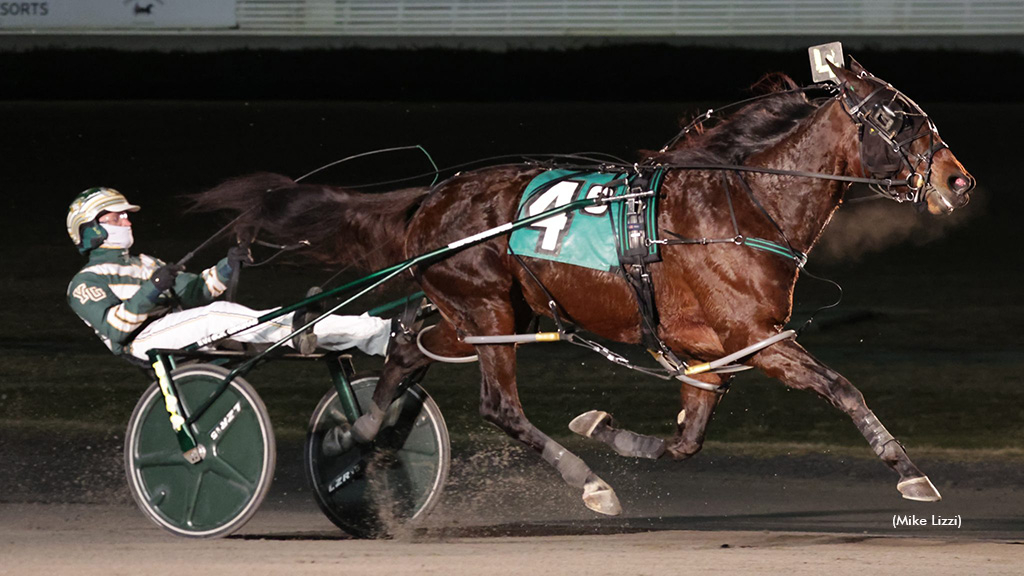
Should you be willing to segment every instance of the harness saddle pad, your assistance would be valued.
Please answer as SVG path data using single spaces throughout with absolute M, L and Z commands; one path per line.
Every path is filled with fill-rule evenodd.
M 655 239 L 655 197 L 635 201 L 629 200 L 591 206 L 559 214 L 512 232 L 509 239 L 509 252 L 604 271 L 617 270 L 622 262 L 634 261 L 638 257 L 648 262 L 658 260 L 657 245 L 647 245 L 646 239 Z M 611 189 L 616 197 L 629 192 L 631 179 L 625 173 L 599 172 L 585 172 L 559 169 L 546 171 L 533 179 L 528 185 L 520 201 L 517 219 L 539 214 L 580 199 L 596 197 L 607 194 L 606 189 Z M 657 190 L 661 177 L 660 170 L 651 180 L 649 189 Z

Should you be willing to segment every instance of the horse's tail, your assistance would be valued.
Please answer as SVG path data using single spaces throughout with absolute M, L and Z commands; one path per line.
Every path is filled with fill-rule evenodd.
M 404 240 L 406 225 L 427 193 L 427 188 L 406 189 L 387 193 L 362 194 L 324 185 L 298 183 L 283 175 L 268 173 L 257 173 L 228 180 L 214 188 L 191 196 L 192 206 L 189 211 L 202 212 L 224 211 L 241 215 L 234 226 L 235 232 L 242 236 L 254 236 L 284 245 L 307 241 L 311 247 L 297 252 L 302 256 L 330 267 L 354 265 L 365 270 L 379 270 L 404 259 Z

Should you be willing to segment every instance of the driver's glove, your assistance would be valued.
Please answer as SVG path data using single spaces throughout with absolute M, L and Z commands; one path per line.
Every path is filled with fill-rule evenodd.
M 161 292 L 165 291 L 173 287 L 176 278 L 179 273 L 184 270 L 184 266 L 176 264 L 166 264 L 156 270 L 150 278 L 153 285 Z
M 227 255 L 227 260 L 230 267 L 233 271 L 240 270 L 241 264 L 252 265 L 254 261 L 248 246 L 236 245 L 229 249 Z

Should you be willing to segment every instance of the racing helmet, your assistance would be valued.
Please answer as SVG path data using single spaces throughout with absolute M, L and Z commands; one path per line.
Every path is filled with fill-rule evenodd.
M 103 187 L 88 188 L 76 196 L 70 205 L 66 222 L 69 236 L 80 252 L 84 254 L 101 245 L 107 237 L 107 233 L 98 222 L 98 218 L 105 212 L 135 212 L 139 210 L 139 206 L 130 204 L 124 196 L 115 189 Z

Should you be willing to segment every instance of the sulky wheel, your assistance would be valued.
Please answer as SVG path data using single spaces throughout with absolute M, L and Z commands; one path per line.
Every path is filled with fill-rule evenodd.
M 158 382 L 151 385 L 138 403 L 128 425 L 125 444 L 125 463 L 129 487 L 139 508 L 160 527 L 180 536 L 203 538 L 223 537 L 237 530 L 251 518 L 266 495 L 273 477 L 276 457 L 275 440 L 266 408 L 252 387 L 244 379 L 236 377 L 225 391 L 193 425 L 192 430 L 197 443 L 205 448 L 205 458 L 196 465 L 186 461 L 170 423 Z M 187 411 L 198 408 L 211 396 L 229 372 L 220 366 L 199 364 L 182 367 L 172 372 L 179 399 Z
M 412 386 L 390 407 L 380 433 L 370 446 L 343 446 L 337 440 L 339 431 L 348 429 L 349 424 L 334 387 L 323 397 L 312 415 L 304 453 L 305 469 L 318 503 L 325 514 L 334 524 L 353 536 L 365 538 L 387 537 L 393 534 L 393 528 L 421 520 L 439 500 L 450 464 L 450 448 L 448 432 L 439 408 L 420 386 Z M 351 379 L 352 389 L 361 408 L 368 407 L 379 375 L 357 375 Z

